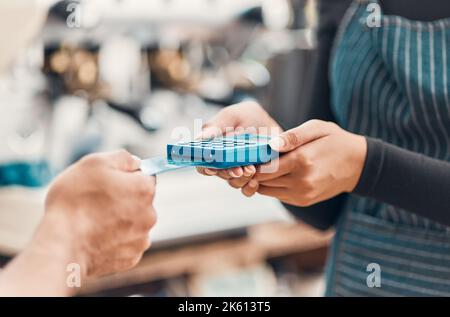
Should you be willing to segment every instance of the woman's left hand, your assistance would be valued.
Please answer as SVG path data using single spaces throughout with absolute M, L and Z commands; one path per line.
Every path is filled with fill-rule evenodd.
M 283 154 L 279 157 L 277 168 L 269 172 L 263 172 L 269 169 L 267 165 L 272 163 L 259 166 L 253 180 L 257 182 L 257 187 L 254 182 L 251 187 L 247 183 L 242 190 L 248 197 L 256 192 L 265 195 L 275 197 L 286 203 L 299 206 L 308 206 L 330 198 L 344 192 L 351 192 L 357 184 L 363 168 L 366 156 L 367 148 L 365 137 L 348 132 L 342 129 L 334 123 L 317 120 L 311 120 L 299 126 L 283 133 L 271 140 L 271 147 Z

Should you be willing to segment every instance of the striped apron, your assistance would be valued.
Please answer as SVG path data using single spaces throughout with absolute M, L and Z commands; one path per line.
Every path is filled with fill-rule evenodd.
M 410 150 L 443 160 L 450 161 L 450 102 L 449 98 L 450 80 L 450 18 L 429 22 L 412 21 L 398 16 L 387 16 L 382 13 L 379 27 L 369 25 L 367 21 L 373 21 L 369 4 L 377 1 L 355 1 L 347 12 L 339 31 L 333 51 L 330 78 L 332 90 L 332 107 L 340 126 L 352 132 L 377 138 Z M 350 194 L 337 225 L 335 238 L 331 248 L 327 273 L 327 296 L 450 296 L 450 228 L 391 205 Z M 367 282 L 368 276 L 375 272 L 381 278 L 379 288 Z M 379 272 L 372 271 L 371 262 L 380 267 Z

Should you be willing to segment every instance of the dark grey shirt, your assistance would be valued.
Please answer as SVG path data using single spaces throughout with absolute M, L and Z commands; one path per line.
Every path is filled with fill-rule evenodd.
M 421 154 L 406 150 L 379 140 L 367 137 L 368 148 L 367 156 L 360 180 L 355 189 L 354 193 L 376 199 L 450 226 L 450 162 L 438 160 Z M 330 101 L 330 89 L 328 77 L 330 53 L 339 23 L 352 0 L 320 0 L 319 5 L 318 54 L 312 101 L 303 121 L 314 118 L 331 121 L 336 121 L 331 110 Z M 386 0 L 380 2 L 385 14 L 402 16 L 413 20 L 430 21 L 450 17 L 450 0 Z M 334 198 L 310 207 L 303 208 L 285 205 L 291 212 L 308 223 L 320 229 L 326 229 L 333 225 L 340 214 L 341 207 L 346 195 L 340 195 Z

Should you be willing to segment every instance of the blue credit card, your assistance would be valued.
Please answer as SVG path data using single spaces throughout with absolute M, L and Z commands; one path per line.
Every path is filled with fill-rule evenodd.
M 261 135 L 243 134 L 242 135 L 219 137 L 211 139 L 190 141 L 186 142 L 170 143 L 166 146 L 167 153 L 167 157 L 159 157 L 143 160 L 141 164 L 141 170 L 148 175 L 153 175 L 167 171 L 186 167 L 195 166 L 223 169 L 239 166 L 252 165 L 256 165 L 266 163 L 278 157 L 279 153 L 271 149 L 269 145 L 270 137 Z

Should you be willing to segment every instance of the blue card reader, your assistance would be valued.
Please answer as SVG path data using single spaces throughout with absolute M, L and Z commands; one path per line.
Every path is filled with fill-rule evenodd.
M 141 170 L 148 175 L 152 175 L 171 170 L 192 166 L 198 166 L 219 169 L 224 169 L 238 166 L 255 165 L 266 163 L 278 157 L 279 153 L 271 149 L 269 145 L 270 137 L 266 136 L 249 134 L 241 134 L 241 135 L 218 137 L 211 139 L 205 139 L 185 142 L 171 143 L 167 144 L 166 151 L 166 157 L 153 158 L 141 161 Z

